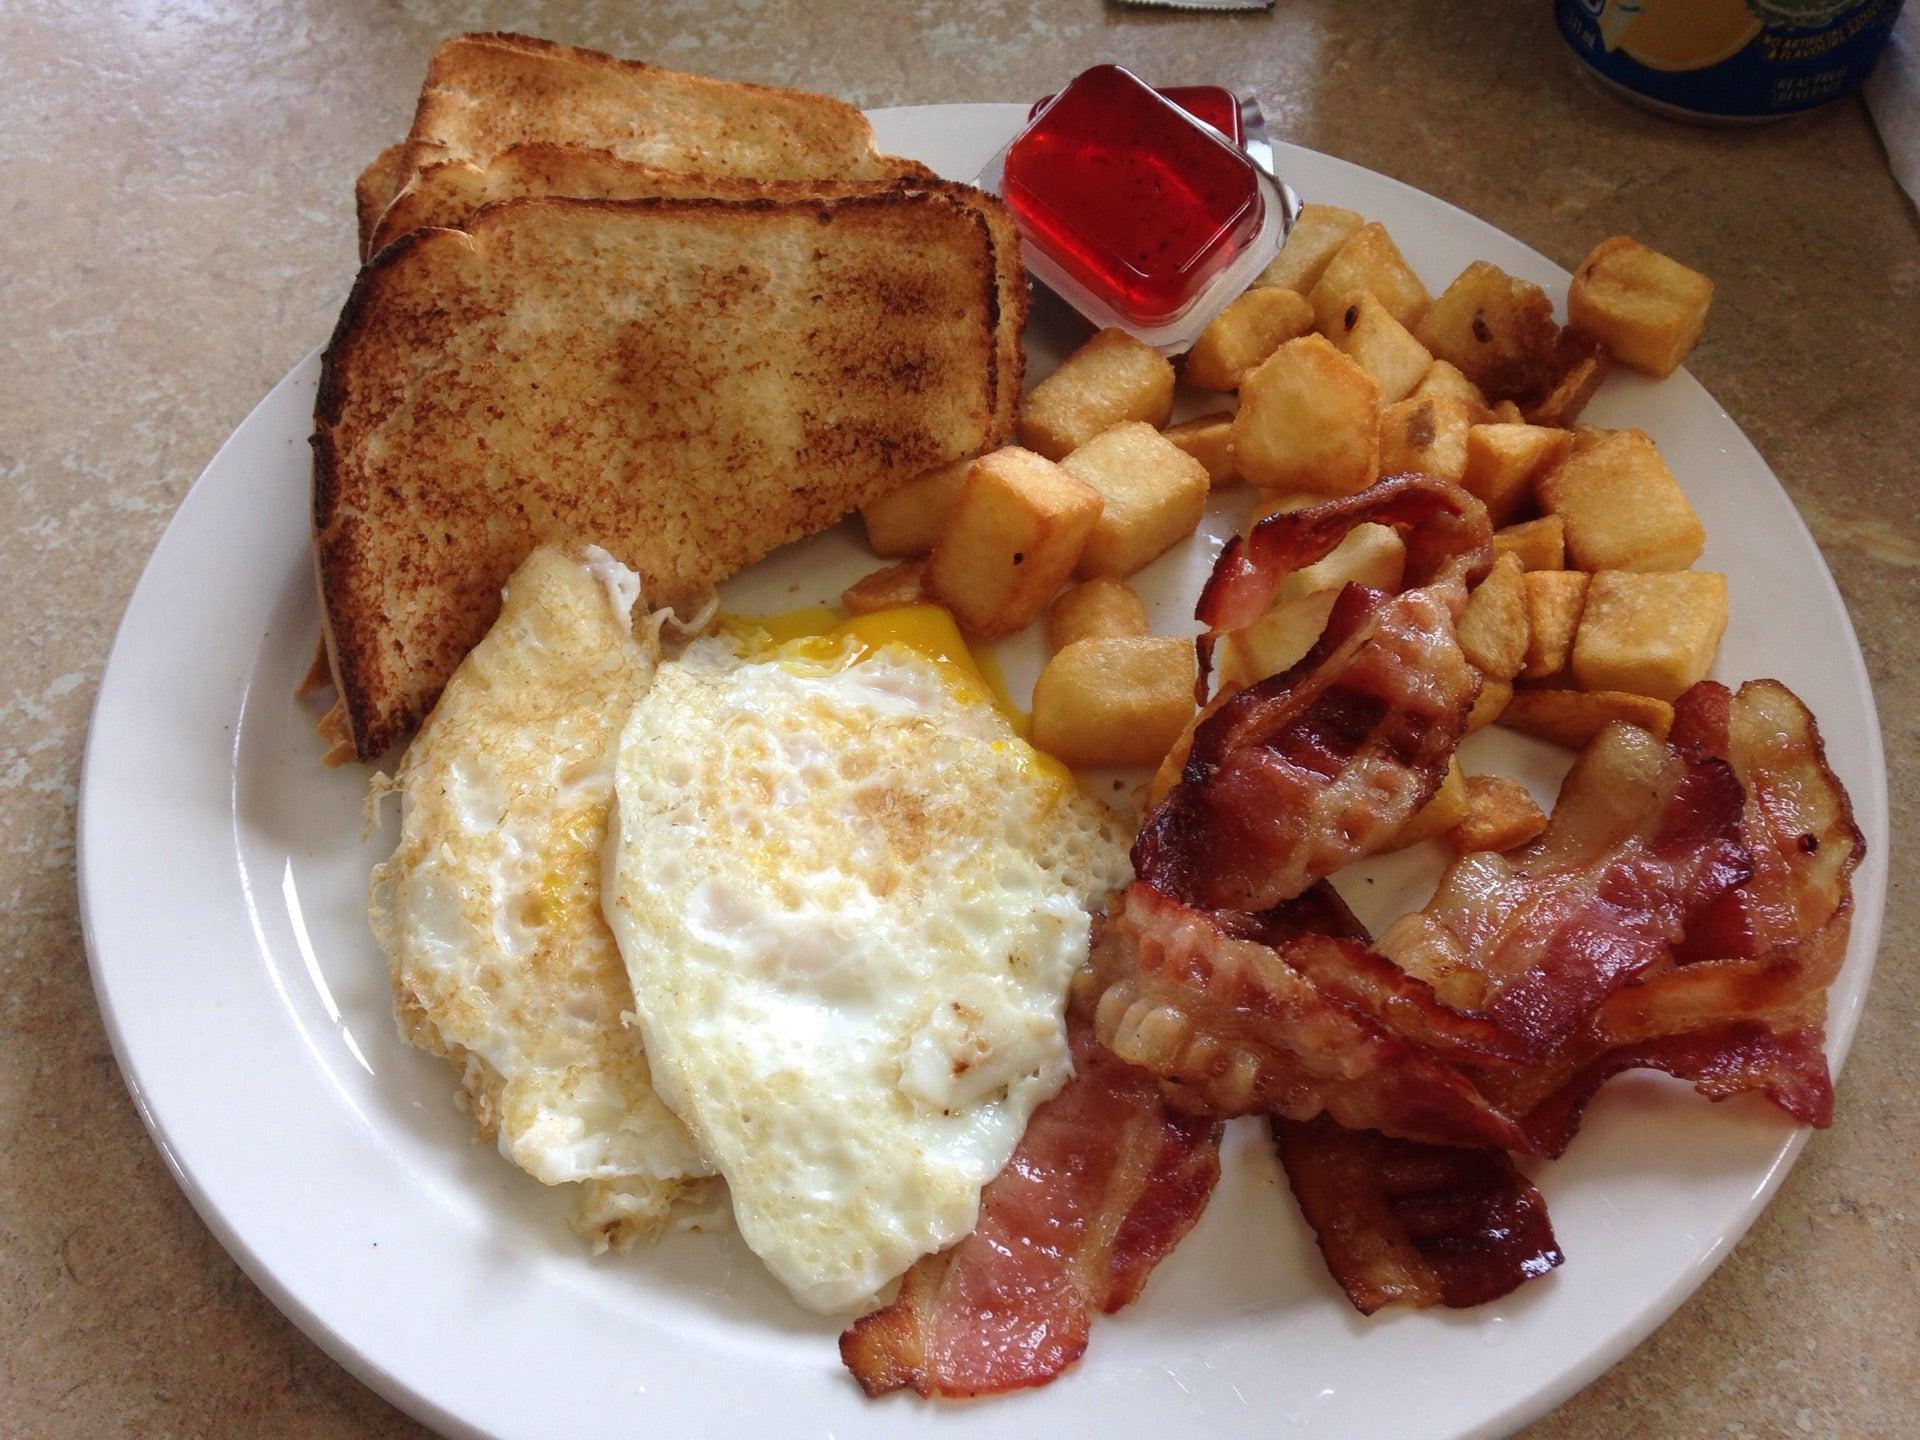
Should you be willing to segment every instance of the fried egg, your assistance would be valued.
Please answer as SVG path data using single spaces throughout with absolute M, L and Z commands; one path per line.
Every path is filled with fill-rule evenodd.
M 1003 1168 L 1030 1115 L 1071 1073 L 1063 1019 L 1068 980 L 1086 954 L 1092 905 L 1128 877 L 1124 838 L 1109 813 L 1017 735 L 943 611 L 914 606 L 745 656 L 724 639 L 703 639 L 661 666 L 620 736 L 603 901 L 626 968 L 655 1086 L 726 1181 L 741 1236 L 802 1304 L 826 1312 L 862 1303 L 921 1256 L 958 1242 L 975 1224 L 981 1187 Z
M 498 621 L 457 670 L 387 787 L 401 796 L 401 843 L 372 879 L 373 925 L 386 953 L 402 1032 L 415 1044 L 452 1062 L 478 1135 L 534 1178 L 550 1185 L 577 1184 L 575 1225 L 597 1245 L 622 1244 L 711 1203 L 719 1187 L 696 1142 L 655 1091 L 638 1034 L 626 1020 L 632 1001 L 623 965 L 600 907 L 601 860 L 613 791 L 613 752 L 621 725 L 654 676 L 655 652 L 632 634 L 638 577 L 594 548 L 578 558 L 548 546 L 537 551 L 512 575 Z

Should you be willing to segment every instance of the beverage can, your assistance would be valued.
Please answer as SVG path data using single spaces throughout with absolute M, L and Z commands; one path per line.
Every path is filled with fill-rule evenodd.
M 1875 65 L 1900 11 L 1902 0 L 1554 0 L 1560 32 L 1581 62 L 1601 81 L 1652 108 L 1691 117 L 1725 121 L 1750 121 L 1779 117 L 1819 106 L 1853 89 Z

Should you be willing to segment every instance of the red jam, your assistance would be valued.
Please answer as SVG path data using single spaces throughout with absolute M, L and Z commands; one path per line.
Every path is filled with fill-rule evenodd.
M 1155 87 L 1156 93 L 1221 132 L 1236 145 L 1244 144 L 1240 99 L 1230 91 L 1217 86 L 1186 86 L 1182 87 Z M 1054 97 L 1048 94 L 1032 106 L 1029 115 L 1030 122 Z
M 1263 206 L 1254 167 L 1242 152 L 1192 122 L 1188 113 L 1118 66 L 1102 65 L 1084 72 L 1063 90 L 1012 144 L 1005 158 L 1002 192 L 1028 239 L 1131 322 L 1159 324 L 1178 314 L 1260 229 Z M 1238 133 L 1236 104 L 1231 124 L 1223 132 Z

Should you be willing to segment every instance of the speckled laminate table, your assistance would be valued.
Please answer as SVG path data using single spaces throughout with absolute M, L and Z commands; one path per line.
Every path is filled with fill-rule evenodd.
M 1218 81 L 1260 90 L 1281 136 L 1386 172 L 1471 210 L 1568 265 L 1599 235 L 1624 228 L 1699 265 L 1721 288 L 1693 369 L 1752 436 L 1800 505 L 1846 593 L 1877 689 L 1892 763 L 1895 863 L 1884 953 L 1831 1131 L 1816 1138 L 1770 1209 L 1721 1270 L 1628 1360 L 1528 1433 L 1533 1437 L 1920 1436 L 1920 1072 L 1914 1041 L 1920 908 L 1901 868 L 1916 839 L 1909 757 L 1920 721 L 1920 234 L 1857 101 L 1769 129 L 1710 132 L 1633 113 L 1575 79 L 1559 51 L 1545 0 L 1281 0 L 1273 15 L 1213 19 L 1126 11 L 1091 0 L 966 5 L 899 0 L 514 6 L 300 0 L 259 8 L 232 0 L 0 4 L 0 882 L 7 932 L 0 958 L 0 1436 L 412 1436 L 422 1432 L 319 1353 L 254 1290 L 192 1213 L 145 1136 L 116 1072 L 87 981 L 73 880 L 74 791 L 91 697 L 119 613 L 167 517 L 221 440 L 274 381 L 326 334 L 353 269 L 348 187 L 366 158 L 403 131 L 428 47 L 449 31 L 516 27 L 723 76 L 815 87 L 865 103 L 1035 97 L 1095 58 L 1120 58 L 1165 83 Z

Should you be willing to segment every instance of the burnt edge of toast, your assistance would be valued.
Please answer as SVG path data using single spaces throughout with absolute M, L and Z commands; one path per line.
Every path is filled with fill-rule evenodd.
M 998 250 L 991 227 L 979 209 L 949 191 L 971 189 L 945 180 L 929 184 L 880 181 L 884 188 L 872 194 L 806 199 L 649 198 L 609 200 L 557 196 L 525 197 L 483 206 L 464 229 L 423 228 L 390 241 L 360 269 L 322 355 L 314 412 L 311 523 L 323 639 L 358 761 L 374 760 L 425 718 L 424 714 L 405 714 L 376 727 L 367 717 L 368 686 L 354 646 L 340 644 L 340 628 L 353 632 L 371 622 L 354 604 L 343 604 L 334 564 L 341 546 L 340 537 L 327 535 L 335 523 L 339 495 L 338 458 L 332 432 L 342 418 L 346 394 L 335 367 L 364 320 L 387 271 L 441 235 L 474 236 L 505 214 L 537 207 L 628 212 L 654 211 L 727 213 L 813 210 L 821 224 L 830 224 L 839 209 L 894 207 L 920 193 L 930 194 L 967 218 L 980 238 L 986 259 L 984 288 L 988 409 L 984 428 L 990 435 L 994 428 L 1000 381 L 997 339 L 1000 319 Z

